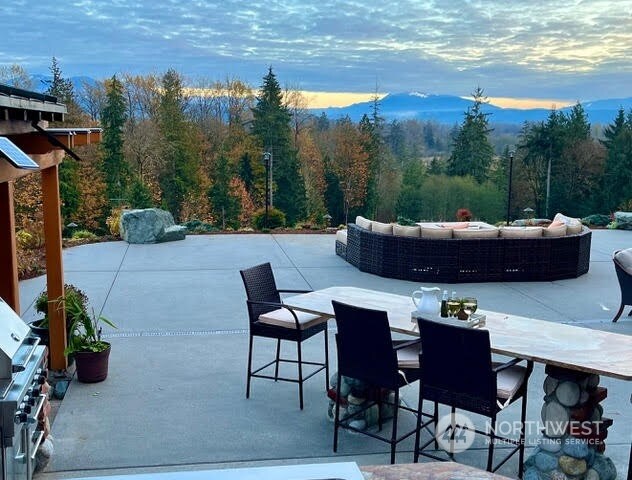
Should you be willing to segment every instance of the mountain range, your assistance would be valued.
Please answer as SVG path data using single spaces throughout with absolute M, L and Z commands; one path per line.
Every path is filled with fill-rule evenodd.
M 453 95 L 429 94 L 417 92 L 408 93 L 391 93 L 379 100 L 380 115 L 388 121 L 409 119 L 430 120 L 444 124 L 462 123 L 464 112 L 473 105 L 473 100 Z M 545 121 L 551 109 L 538 108 L 528 109 L 504 108 L 489 103 L 483 106 L 483 112 L 490 114 L 489 119 L 490 123 L 505 124 L 521 124 L 527 121 Z M 632 97 L 626 98 L 606 99 L 584 102 L 582 104 L 591 123 L 605 125 L 613 122 L 619 108 L 623 107 L 628 112 L 632 107 Z M 310 113 L 319 116 L 324 112 L 331 119 L 338 119 L 347 116 L 357 123 L 365 113 L 369 115 L 373 109 L 373 101 L 352 104 L 344 107 L 335 107 L 310 109 Z M 33 75 L 31 79 L 35 90 L 40 91 L 46 90 L 50 75 Z M 83 89 L 84 84 L 93 85 L 97 82 L 91 77 L 82 76 L 78 77 L 70 77 L 76 92 Z M 571 107 L 564 107 L 561 111 L 568 112 Z
M 412 92 L 388 94 L 379 101 L 379 114 L 388 121 L 412 119 L 429 120 L 445 124 L 462 123 L 464 112 L 474 104 L 473 100 L 451 95 L 441 95 Z M 544 121 L 550 113 L 550 109 L 537 108 L 529 109 L 503 108 L 490 103 L 483 106 L 482 110 L 486 113 L 490 114 L 489 119 L 490 123 L 508 124 L 521 124 L 526 121 Z M 613 120 L 621 106 L 627 111 L 632 109 L 632 97 L 628 98 L 609 99 L 590 101 L 582 104 L 590 122 L 596 124 L 610 124 Z M 345 107 L 335 107 L 315 109 L 309 111 L 318 117 L 323 112 L 331 119 L 337 119 L 347 116 L 354 121 L 359 121 L 364 114 L 370 115 L 373 110 L 373 101 L 367 101 L 350 105 Z M 573 107 L 566 107 L 558 110 L 567 112 Z

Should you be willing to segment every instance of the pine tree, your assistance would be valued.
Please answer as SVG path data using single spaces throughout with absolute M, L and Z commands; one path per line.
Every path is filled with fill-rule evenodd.
M 126 119 L 126 105 L 122 83 L 114 76 L 106 85 L 106 98 L 105 105 L 101 114 L 101 119 L 103 130 L 103 140 L 101 144 L 104 153 L 103 158 L 103 165 L 108 197 L 111 202 L 115 199 L 122 199 L 127 188 L 129 175 L 129 167 L 124 157 L 123 150 L 123 130 Z
M 263 79 L 256 105 L 252 110 L 254 118 L 252 132 L 258 139 L 263 152 L 268 152 L 272 154 L 273 202 L 275 207 L 283 211 L 286 215 L 287 223 L 291 225 L 305 216 L 306 198 L 304 182 L 300 172 L 300 167 L 296 152 L 290 146 L 291 133 L 290 124 L 291 117 L 287 107 L 283 104 L 282 91 L 271 67 Z
M 474 104 L 467 110 L 463 121 L 454 140 L 452 153 L 448 159 L 447 168 L 447 174 L 461 176 L 470 175 L 480 182 L 485 181 L 493 156 L 493 149 L 488 136 L 492 130 L 488 126 L 488 114 L 482 112 L 482 107 L 487 101 L 482 88 L 478 87 L 473 94 Z
M 159 174 L 159 180 L 162 191 L 162 198 L 165 206 L 178 221 L 185 195 L 197 188 L 197 176 L 198 160 L 195 155 L 194 148 L 196 139 L 190 129 L 184 114 L 185 106 L 182 81 L 178 73 L 171 69 L 162 76 L 162 92 L 159 107 L 159 124 L 162 137 L 161 168 Z
M 604 172 L 601 183 L 599 203 L 600 211 L 605 212 L 611 212 L 620 207 L 623 203 L 632 199 L 632 109 L 626 117 L 624 110 L 620 108 L 613 122 L 604 129 L 604 139 L 602 143 L 606 149 L 606 158 Z

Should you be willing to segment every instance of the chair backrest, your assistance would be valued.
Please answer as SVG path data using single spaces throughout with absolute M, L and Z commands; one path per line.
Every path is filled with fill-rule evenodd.
M 393 350 L 392 339 L 386 312 L 353 306 L 338 302 L 332 300 L 337 326 L 336 338 L 338 358 L 338 368 L 341 375 L 364 381 L 370 384 L 391 389 L 399 388 L 397 360 L 396 352 Z
M 419 326 L 422 344 L 422 362 L 421 387 L 424 398 L 430 400 L 484 414 L 488 414 L 495 409 L 497 395 L 496 376 L 492 369 L 489 331 L 456 326 L 429 320 L 419 319 Z
M 247 300 L 259 302 L 269 302 L 280 303 L 281 301 L 270 263 L 265 263 L 246 269 L 240 271 L 240 272 L 247 296 Z M 248 310 L 250 323 L 256 322 L 260 315 L 275 310 L 277 307 L 258 305 L 248 303 Z
M 613 261 L 615 266 L 615 270 L 619 281 L 621 291 L 622 303 L 626 305 L 632 304 L 632 247 L 631 249 L 621 250 L 614 252 L 613 257 Z

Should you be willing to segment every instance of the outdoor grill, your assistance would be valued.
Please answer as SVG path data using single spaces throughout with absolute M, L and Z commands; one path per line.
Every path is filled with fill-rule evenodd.
M 2 459 L 2 480 L 30 480 L 33 475 L 36 452 L 44 437 L 44 430 L 38 427 L 38 418 L 46 402 L 46 394 L 42 392 L 42 387 L 46 382 L 46 347 L 39 345 L 40 339 L 32 335 L 28 326 L 0 297 L 0 432 Z

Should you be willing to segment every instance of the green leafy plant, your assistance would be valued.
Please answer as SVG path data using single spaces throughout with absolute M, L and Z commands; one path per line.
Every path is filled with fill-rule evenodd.
M 93 308 L 89 314 L 85 309 L 80 299 L 75 296 L 67 296 L 57 300 L 59 305 L 64 305 L 67 313 L 73 320 L 67 346 L 63 354 L 67 355 L 82 352 L 101 352 L 105 350 L 109 347 L 109 343 L 102 341 L 101 336 L 102 329 L 101 324 L 105 324 L 113 328 L 117 328 L 111 321 L 102 315 L 96 315 Z
M 88 239 L 92 240 L 98 238 L 95 234 L 87 230 L 78 230 L 74 232 L 73 233 L 71 238 L 74 239 Z
M 281 210 L 274 208 L 269 208 L 268 215 L 268 223 L 267 228 L 272 229 L 281 227 L 285 226 L 286 222 L 285 214 Z M 261 230 L 266 227 L 265 223 L 266 219 L 265 209 L 261 209 L 254 213 L 253 220 L 253 225 L 257 230 Z
M 397 217 L 397 222 L 399 225 L 406 226 L 415 226 L 416 224 L 417 223 L 413 220 L 409 218 L 400 215 L 400 216 Z
M 71 284 L 64 284 L 64 294 L 66 299 L 72 299 L 76 304 L 80 305 L 82 313 L 87 313 L 88 309 L 88 297 L 82 290 Z M 49 308 L 49 301 L 47 291 L 42 291 L 35 300 L 35 311 L 44 315 L 43 319 L 39 322 L 38 327 L 43 328 L 48 328 L 49 324 L 48 310 Z M 66 322 L 68 329 L 75 320 L 72 316 L 70 312 L 66 309 Z

